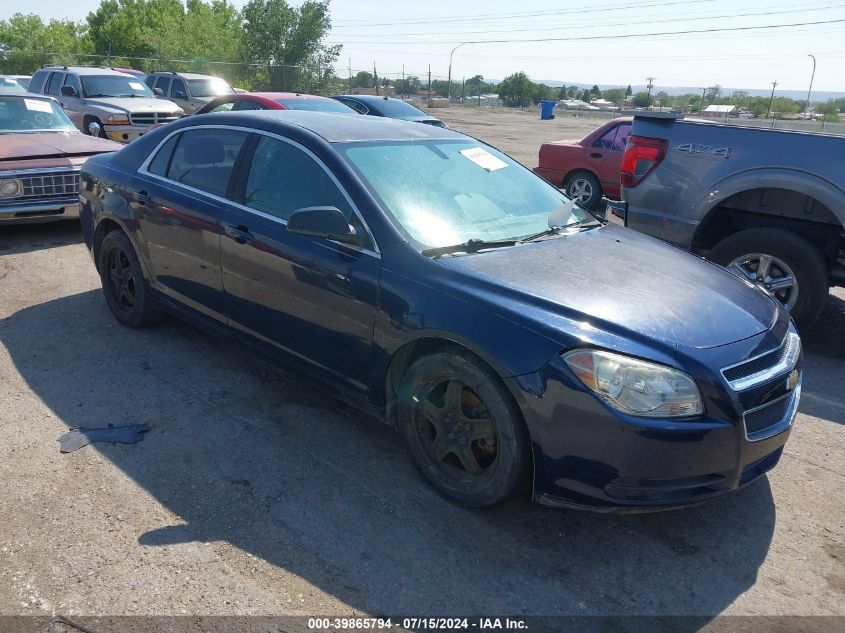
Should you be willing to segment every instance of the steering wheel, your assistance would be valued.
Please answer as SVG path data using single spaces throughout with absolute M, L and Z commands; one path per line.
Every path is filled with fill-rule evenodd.
M 54 119 L 51 114 L 44 113 L 38 112 L 40 113 L 35 114 L 33 118 L 36 124 L 42 127 L 47 128 L 51 128 L 53 125 Z

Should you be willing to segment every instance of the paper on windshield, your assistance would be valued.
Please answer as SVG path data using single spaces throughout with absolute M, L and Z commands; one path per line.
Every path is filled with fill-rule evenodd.
M 484 148 L 478 147 L 460 150 L 460 154 L 487 171 L 492 172 L 507 167 L 506 163 L 488 152 Z
M 28 110 L 32 111 L 36 111 L 50 113 L 52 114 L 52 109 L 51 104 L 47 101 L 40 100 L 34 99 L 24 99 L 25 106 Z
M 130 87 L 136 90 L 143 90 L 143 86 L 144 85 L 139 82 L 130 81 L 128 83 Z

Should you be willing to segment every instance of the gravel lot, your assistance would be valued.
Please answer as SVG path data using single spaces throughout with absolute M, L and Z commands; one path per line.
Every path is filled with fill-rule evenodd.
M 498 614 L 677 614 L 703 616 L 703 622 L 719 614 L 845 614 L 845 291 L 835 291 L 819 324 L 804 336 L 806 356 L 805 390 L 795 428 L 778 468 L 748 489 L 697 508 L 661 514 L 610 516 L 550 510 L 519 500 L 482 512 L 454 507 L 427 488 L 406 458 L 398 434 L 338 402 L 314 385 L 174 320 L 141 332 L 120 327 L 108 312 L 76 222 L 0 229 L 0 615 L 272 614 L 344 615 L 389 613 L 415 615 Z M 580 137 L 599 120 L 561 118 L 541 123 L 534 113 L 437 111 L 451 126 L 486 140 L 533 166 L 542 139 Z M 148 422 L 146 438 L 136 445 L 93 445 L 62 455 L 57 440 L 71 426 Z

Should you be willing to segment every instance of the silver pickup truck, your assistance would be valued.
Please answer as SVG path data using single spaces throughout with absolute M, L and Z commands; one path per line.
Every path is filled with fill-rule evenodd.
M 185 112 L 173 102 L 156 97 L 142 80 L 134 76 L 106 68 L 45 66 L 35 72 L 29 87 L 29 92 L 44 94 L 55 97 L 76 127 L 85 134 L 106 138 L 123 143 L 127 143 L 146 133 L 153 125 L 175 121 Z
M 633 229 L 650 234 L 706 257 L 763 288 L 787 306 L 799 327 L 808 327 L 822 312 L 830 286 L 845 284 L 845 137 L 803 132 L 765 129 L 686 120 L 677 113 L 637 113 L 622 161 L 621 174 L 623 202 L 608 202 L 608 217 Z

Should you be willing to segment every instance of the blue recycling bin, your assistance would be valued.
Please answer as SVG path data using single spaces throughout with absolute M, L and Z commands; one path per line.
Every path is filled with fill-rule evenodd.
M 556 102 L 552 100 L 543 100 L 540 102 L 541 110 L 541 120 L 550 120 L 554 118 L 553 110 L 556 104 Z

